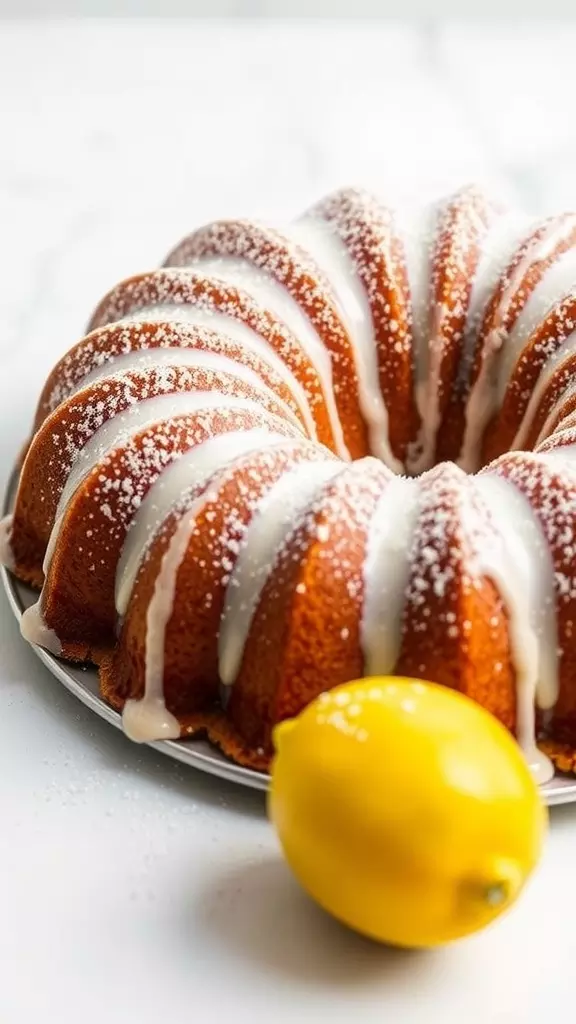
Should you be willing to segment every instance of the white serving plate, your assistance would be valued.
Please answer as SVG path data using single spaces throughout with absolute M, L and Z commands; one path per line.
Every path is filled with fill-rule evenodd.
M 268 787 L 269 775 L 234 764 L 205 740 L 186 739 L 158 741 L 149 744 L 155 749 L 179 761 L 202 771 L 251 788 L 264 790 Z M 97 669 L 91 666 L 79 666 L 65 662 L 38 646 L 32 645 L 36 654 L 49 670 L 65 687 L 94 712 L 118 729 L 122 728 L 121 715 L 100 699 Z M 11 607 L 17 619 L 21 618 L 23 611 L 37 599 L 37 592 L 18 581 L 4 567 L 0 567 L 0 574 Z M 576 778 L 557 776 L 542 788 L 543 795 L 548 806 L 576 802 Z M 4 511 L 11 509 L 16 487 L 16 474 L 8 487 Z

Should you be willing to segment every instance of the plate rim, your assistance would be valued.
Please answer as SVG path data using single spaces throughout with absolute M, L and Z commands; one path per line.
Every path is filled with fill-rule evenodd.
M 199 739 L 156 740 L 145 745 L 171 758 L 205 773 L 254 790 L 267 791 L 270 783 L 270 775 L 233 763 L 206 740 Z M 57 680 L 71 693 L 93 712 L 123 733 L 121 715 L 102 700 L 100 696 L 78 680 L 66 663 L 37 645 L 29 643 L 35 654 Z M 541 788 L 541 793 L 546 804 L 551 807 L 576 802 L 576 779 L 556 774 L 552 780 Z M 0 577 L 12 612 L 19 623 L 27 604 L 24 594 L 33 590 L 19 581 L 6 566 L 0 564 Z M 9 478 L 2 505 L 3 516 L 11 513 L 19 475 L 18 468 L 14 467 Z M 95 666 L 88 665 L 80 671 L 94 679 L 98 674 Z
M 144 744 L 171 758 L 205 773 L 254 790 L 267 791 L 270 781 L 269 774 L 235 764 L 204 739 L 187 738 L 176 740 L 159 740 Z M 34 653 L 56 679 L 71 693 L 93 712 L 123 733 L 121 715 L 102 700 L 100 696 L 75 677 L 74 670 L 63 661 L 36 644 L 28 643 Z M 35 592 L 16 578 L 6 566 L 0 564 L 0 576 L 10 609 L 19 623 L 27 603 L 25 594 Z M 19 476 L 18 468 L 14 466 L 9 478 L 2 505 L 2 516 L 11 515 Z M 89 664 L 80 670 L 93 680 L 97 678 L 97 668 Z

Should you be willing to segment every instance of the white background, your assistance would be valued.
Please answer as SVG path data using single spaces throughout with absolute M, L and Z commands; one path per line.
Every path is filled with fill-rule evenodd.
M 2 486 L 27 430 L 40 384 L 54 360 L 80 336 L 93 305 L 119 277 L 156 265 L 180 235 L 202 220 L 235 213 L 287 218 L 335 184 L 358 181 L 391 196 L 431 196 L 474 178 L 537 209 L 576 205 L 576 28 L 573 24 L 443 25 L 228 24 L 117 22 L 38 24 L 0 24 L 0 482 Z M 0 1014 L 3 1024 L 154 1022 L 171 1018 L 244 1024 L 321 1020 L 530 1024 L 572 1013 L 575 948 L 576 888 L 573 881 L 576 811 L 557 810 L 543 867 L 516 911 L 486 934 L 436 955 L 409 955 L 378 950 L 333 925 L 297 892 L 279 858 L 259 797 L 201 778 L 133 746 L 76 704 L 44 671 L 20 639 L 4 602 L 0 601 Z
M 519 18 L 523 20 L 532 15 L 549 17 L 553 14 L 564 16 L 572 13 L 568 0 L 469 0 L 465 5 L 459 0 L 383 0 L 49 0 L 0 0 L 0 16 L 14 17 L 37 16 L 44 18 L 55 18 L 63 15 L 97 17 L 101 16 L 126 17 L 157 16 L 259 18 L 282 17 L 333 18 L 337 17 L 406 18 L 415 16 L 432 20 L 450 16 L 462 19 L 469 17 Z
M 57 18 L 61 16 L 88 17 L 191 17 L 212 18 L 221 17 L 242 18 L 317 18 L 332 19 L 337 17 L 378 19 L 383 18 L 399 19 L 416 18 L 434 22 L 449 17 L 460 19 L 496 19 L 498 24 L 504 19 L 513 19 L 515 27 L 531 17 L 566 17 L 573 13 L 570 0 L 468 0 L 464 3 L 460 0 L 395 0 L 49 0 L 0 0 L 0 17 L 28 17 Z

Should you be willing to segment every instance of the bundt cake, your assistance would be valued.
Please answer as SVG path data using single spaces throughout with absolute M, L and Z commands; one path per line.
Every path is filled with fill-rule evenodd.
M 22 635 L 63 657 L 98 664 L 103 698 L 122 712 L 126 734 L 138 741 L 205 733 L 238 763 L 265 768 L 271 755 L 271 726 L 298 711 L 324 689 L 362 675 L 392 673 L 427 678 L 465 692 L 495 714 L 516 735 L 539 779 L 550 778 L 553 762 L 571 768 L 576 735 L 576 214 L 566 214 L 536 223 L 503 210 L 472 186 L 418 214 L 394 213 L 361 190 L 343 190 L 325 199 L 284 232 L 245 221 L 219 221 L 192 233 L 171 252 L 162 268 L 117 284 L 96 309 L 87 335 L 57 363 L 42 392 L 12 514 L 0 528 L 1 558 L 20 579 L 42 589 L 39 600 L 22 618 Z

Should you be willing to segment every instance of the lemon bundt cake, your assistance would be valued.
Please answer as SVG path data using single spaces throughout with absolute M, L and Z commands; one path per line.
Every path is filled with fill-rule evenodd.
M 489 709 L 516 735 L 540 779 L 551 776 L 550 756 L 565 765 L 576 742 L 576 215 L 561 215 L 536 224 L 501 209 L 471 187 L 417 215 L 396 214 L 362 191 L 343 190 L 323 201 L 283 233 L 245 221 L 221 221 L 192 233 L 170 254 L 163 268 L 122 282 L 102 300 L 85 336 L 53 369 L 42 392 L 13 511 L 0 528 L 1 558 L 19 578 L 41 589 L 39 600 L 22 618 L 23 636 L 65 658 L 98 663 L 103 697 L 122 712 L 126 734 L 139 741 L 205 733 L 237 762 L 264 768 L 269 760 L 271 727 L 329 687 L 363 675 L 393 673 L 428 678 L 465 692 Z

